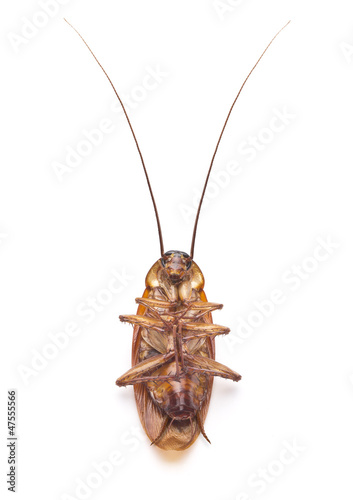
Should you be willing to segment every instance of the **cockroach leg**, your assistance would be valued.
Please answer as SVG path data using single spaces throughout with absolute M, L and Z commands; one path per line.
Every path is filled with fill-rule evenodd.
M 192 302 L 188 302 L 190 303 L 185 302 L 186 308 L 184 311 L 177 312 L 175 313 L 176 315 L 180 314 L 178 318 L 178 320 L 180 320 L 185 317 L 187 313 L 191 310 L 198 309 L 200 312 L 194 316 L 194 320 L 198 320 L 203 316 L 215 310 L 224 308 L 222 304 L 194 301 Z
M 226 334 L 225 332 L 221 332 L 217 333 L 211 332 L 210 333 L 206 332 L 204 333 L 196 333 L 198 334 L 183 337 L 183 340 L 186 341 L 193 340 L 191 339 L 205 338 L 207 337 L 211 339 L 218 335 L 222 335 Z
M 182 335 L 182 325 L 181 321 L 178 325 L 177 338 L 180 356 L 181 366 L 183 372 L 185 369 L 185 365 L 183 348 Z
M 235 381 L 238 381 L 242 379 L 241 375 L 237 374 L 237 376 L 232 375 L 223 373 L 216 371 L 205 369 L 198 368 L 189 366 L 188 369 L 188 373 L 198 372 L 207 375 L 213 376 L 217 376 Z
M 185 312 L 184 310 L 178 318 L 178 322 L 179 321 L 189 312 L 192 307 L 192 303 L 191 303 L 186 307 Z
M 166 326 L 170 323 L 141 315 L 120 315 L 119 317 L 120 321 L 125 322 L 136 325 L 146 328 L 152 328 L 159 331 L 163 332 Z
M 230 329 L 219 325 L 203 323 L 185 323 L 182 330 L 192 332 L 191 334 L 183 337 L 183 340 L 186 341 L 194 339 L 208 337 L 212 339 L 213 338 L 218 335 L 222 335 L 230 333 Z
M 231 331 L 229 328 L 219 325 L 210 323 L 194 322 L 188 322 L 183 324 L 183 328 L 184 332 L 191 332 L 190 337 L 191 335 L 196 338 L 202 336 L 227 334 Z
M 159 434 L 150 444 L 151 446 L 157 444 L 171 425 L 174 420 L 174 418 L 172 419 L 168 416 L 167 416 L 162 426 L 161 430 Z
M 169 309 L 175 307 L 177 304 L 164 300 L 145 298 L 137 298 L 136 297 L 135 302 L 148 308 L 155 309 L 153 308 Z
M 191 428 L 194 427 L 194 431 L 187 444 L 187 447 L 193 442 L 195 435 L 197 431 L 198 426 L 197 425 L 197 420 L 194 426 L 193 423 L 193 419 L 190 417 L 189 419 Z
M 178 354 L 177 335 L 177 325 L 173 325 L 173 343 L 175 359 L 176 369 L 176 379 L 179 380 L 180 378 L 179 356 Z
M 150 303 L 155 302 L 159 304 L 163 301 L 157 301 L 142 299 L 136 299 L 136 302 L 142 305 L 148 309 L 150 313 L 156 317 L 165 324 L 166 328 L 170 324 L 164 319 L 156 308 L 157 307 L 162 307 L 159 305 L 155 305 L 155 306 Z
M 201 311 L 200 313 L 195 316 L 195 319 L 198 320 L 207 314 L 211 313 L 216 310 L 222 309 L 224 305 L 218 304 L 214 306 L 211 306 L 206 310 Z
M 165 354 L 160 354 L 151 358 L 149 358 L 135 365 L 119 378 L 117 379 L 116 384 L 120 386 L 128 385 L 132 383 L 136 383 L 136 380 L 139 379 L 150 372 L 151 370 L 155 370 L 165 364 L 174 356 L 174 352 L 170 352 Z
M 188 363 L 188 371 L 193 371 L 202 372 L 206 374 L 214 376 L 218 376 L 236 381 L 238 381 L 241 379 L 241 375 L 222 364 L 210 358 L 206 358 L 198 355 L 192 355 L 186 354 L 185 357 Z
M 223 305 L 218 303 L 208 302 L 198 301 L 194 301 L 189 303 L 192 309 L 198 309 L 202 311 L 206 310 L 207 312 L 211 312 L 211 308 L 213 310 L 218 309 L 222 309 L 223 307 Z
M 210 333 L 199 333 L 201 334 L 197 334 L 183 337 L 183 340 L 186 342 L 190 340 L 196 339 L 200 339 L 203 338 L 208 337 L 211 339 L 212 339 L 218 334 Z M 221 332 L 220 334 L 217 335 L 221 335 Z
M 202 421 L 200 417 L 199 410 L 196 414 L 196 419 L 201 432 L 205 439 L 211 444 L 211 442 L 208 437 L 206 433 L 205 432 L 204 427 Z
M 119 384 L 117 380 L 116 385 L 117 385 L 121 387 L 123 386 L 132 385 L 145 382 L 158 381 L 164 381 L 175 380 L 177 376 L 173 375 L 167 376 L 162 376 L 156 375 L 158 376 L 148 376 L 137 378 L 134 379 L 127 382 L 119 382 Z

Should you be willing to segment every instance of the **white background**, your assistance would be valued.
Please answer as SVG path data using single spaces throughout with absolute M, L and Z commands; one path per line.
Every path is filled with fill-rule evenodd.
M 352 2 L 225 0 L 216 7 L 212 0 L 67 1 L 46 23 L 38 1 L 3 2 L 1 9 L 1 139 L 0 228 L 1 304 L 1 490 L 6 492 L 6 397 L 10 387 L 18 390 L 18 499 L 127 498 L 193 498 L 230 500 L 320 498 L 351 498 L 353 385 L 352 328 L 352 215 L 353 13 Z M 239 164 L 238 174 L 228 178 L 202 213 L 194 258 L 205 274 L 208 299 L 225 304 L 214 320 L 231 328 L 233 337 L 217 339 L 217 359 L 244 375 L 240 384 L 216 379 L 206 427 L 212 446 L 201 437 L 186 453 L 164 452 L 150 446 L 137 417 L 132 388 L 118 389 L 114 380 L 129 368 L 132 328 L 119 323 L 118 315 L 135 313 L 134 298 L 142 295 L 146 272 L 160 255 L 152 207 L 136 149 L 126 122 L 111 108 L 116 101 L 110 85 L 80 39 L 62 19 L 65 15 L 87 40 L 122 94 L 138 95 L 149 68 L 161 68 L 163 80 L 128 109 L 146 161 L 161 216 L 166 248 L 189 251 L 193 223 L 182 214 L 181 204 L 192 206 L 195 190 L 201 188 L 223 121 L 242 81 L 271 38 L 290 18 L 292 22 L 278 37 L 247 84 L 235 108 L 214 165 L 215 172 L 224 172 L 230 160 Z M 114 129 L 60 182 L 53 169 L 54 162 L 65 163 L 67 147 L 77 148 L 85 130 L 93 130 L 106 118 Z M 129 276 L 126 286 L 88 323 L 79 311 L 90 297 L 104 296 L 114 270 Z M 81 331 L 48 361 L 42 357 L 42 369 L 22 375 L 58 333 L 73 321 Z M 46 24 L 16 50 L 8 35 L 20 35 L 27 21 L 34 18 Z M 282 291 L 282 302 L 260 319 L 254 301 L 268 300 L 275 289 Z M 252 161 L 239 148 L 241 143 L 257 136 L 269 139 Z M 282 130 L 270 135 L 267 129 L 276 113 L 285 109 L 292 117 Z M 326 260 L 312 261 L 318 238 L 336 243 Z M 113 451 L 121 454 L 119 464 L 106 469 L 106 477 L 98 476 L 94 464 L 110 460 Z M 239 324 L 250 316 L 260 321 L 242 340 Z M 295 285 L 292 265 L 306 266 L 307 272 Z M 283 451 L 295 441 L 298 452 Z

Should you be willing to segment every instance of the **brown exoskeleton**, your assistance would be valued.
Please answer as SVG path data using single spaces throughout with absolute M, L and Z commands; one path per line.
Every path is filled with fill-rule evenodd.
M 178 251 L 169 251 L 152 266 L 146 277 L 146 289 L 142 298 L 136 299 L 139 306 L 136 316 L 120 316 L 121 321 L 128 322 L 134 325 L 132 356 L 132 368 L 117 380 L 117 385 L 122 386 L 134 384 L 136 402 L 140 418 L 147 434 L 153 443 L 164 449 L 183 450 L 190 446 L 201 432 L 208 441 L 203 425 L 208 409 L 214 376 L 220 376 L 236 381 L 240 380 L 241 376 L 225 366 L 215 361 L 215 336 L 228 333 L 230 329 L 212 323 L 211 311 L 221 309 L 222 305 L 208 302 L 203 290 L 204 280 L 201 270 L 188 254 Z
M 247 80 L 272 42 L 284 28 L 283 27 L 270 42 L 246 78 L 231 106 L 215 148 L 204 186 L 196 217 L 192 239 L 190 255 L 180 251 L 164 251 L 161 228 L 157 209 L 144 161 L 136 137 L 122 101 L 107 74 L 81 35 L 73 28 L 82 39 L 107 77 L 123 109 L 137 147 L 145 174 L 155 212 L 159 236 L 161 256 L 151 268 L 146 277 L 146 288 L 141 298 L 136 299 L 138 306 L 137 315 L 120 315 L 120 320 L 134 325 L 132 349 L 132 368 L 115 381 L 118 386 L 133 385 L 137 407 L 141 422 L 152 443 L 165 450 L 185 450 L 194 442 L 200 433 L 209 441 L 204 430 L 204 424 L 210 401 L 214 375 L 236 381 L 242 379 L 239 374 L 215 360 L 215 336 L 229 333 L 229 328 L 213 324 L 211 313 L 224 307 L 220 304 L 208 302 L 204 290 L 204 276 L 193 259 L 197 226 L 203 200 L 216 153 L 232 110 Z

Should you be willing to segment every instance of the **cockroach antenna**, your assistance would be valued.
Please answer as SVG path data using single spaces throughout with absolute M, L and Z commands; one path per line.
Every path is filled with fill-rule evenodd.
M 208 183 L 210 175 L 213 165 L 215 157 L 225 129 L 235 104 L 248 79 L 272 43 L 285 27 L 287 27 L 290 22 L 289 20 L 276 34 L 269 43 L 256 62 L 242 84 L 231 106 L 225 121 L 216 145 L 207 174 L 202 193 L 197 212 L 194 226 L 191 245 L 190 256 L 193 260 L 195 243 L 197 229 L 201 208 Z
M 161 257 L 164 253 L 164 249 L 162 233 L 161 226 L 156 203 L 145 164 L 138 142 L 131 123 L 126 110 L 122 101 L 119 95 L 110 78 L 105 70 L 93 52 L 88 44 L 82 36 L 74 26 L 68 21 L 64 17 L 64 20 L 78 35 L 84 43 L 100 67 L 107 78 L 113 89 L 115 94 L 119 101 L 129 126 L 135 142 L 141 161 L 145 175 L 151 197 L 155 213 L 159 237 Z

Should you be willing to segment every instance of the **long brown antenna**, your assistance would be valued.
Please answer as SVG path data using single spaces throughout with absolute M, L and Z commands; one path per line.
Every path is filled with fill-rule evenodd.
M 161 228 L 160 221 L 157 208 L 152 189 L 149 179 L 147 171 L 141 151 L 131 123 L 123 103 L 109 76 L 85 40 L 75 27 L 69 22 L 64 18 L 66 22 L 78 35 L 82 40 L 100 67 L 110 83 L 120 103 L 134 139 L 141 161 L 144 171 L 147 182 L 153 205 L 155 213 L 158 230 L 160 245 L 161 257 L 164 253 L 164 248 Z
M 272 39 L 264 50 L 255 64 L 245 79 L 238 92 L 232 104 L 227 116 L 219 137 L 213 154 L 208 172 L 202 193 L 197 212 L 194 226 L 191 246 L 190 257 L 193 258 L 197 227 L 202 204 L 210 175 L 216 154 L 221 140 L 225 129 L 234 106 L 241 92 L 250 76 L 266 52 L 272 43 L 279 34 L 291 21 L 288 21 L 285 26 L 282 27 Z

